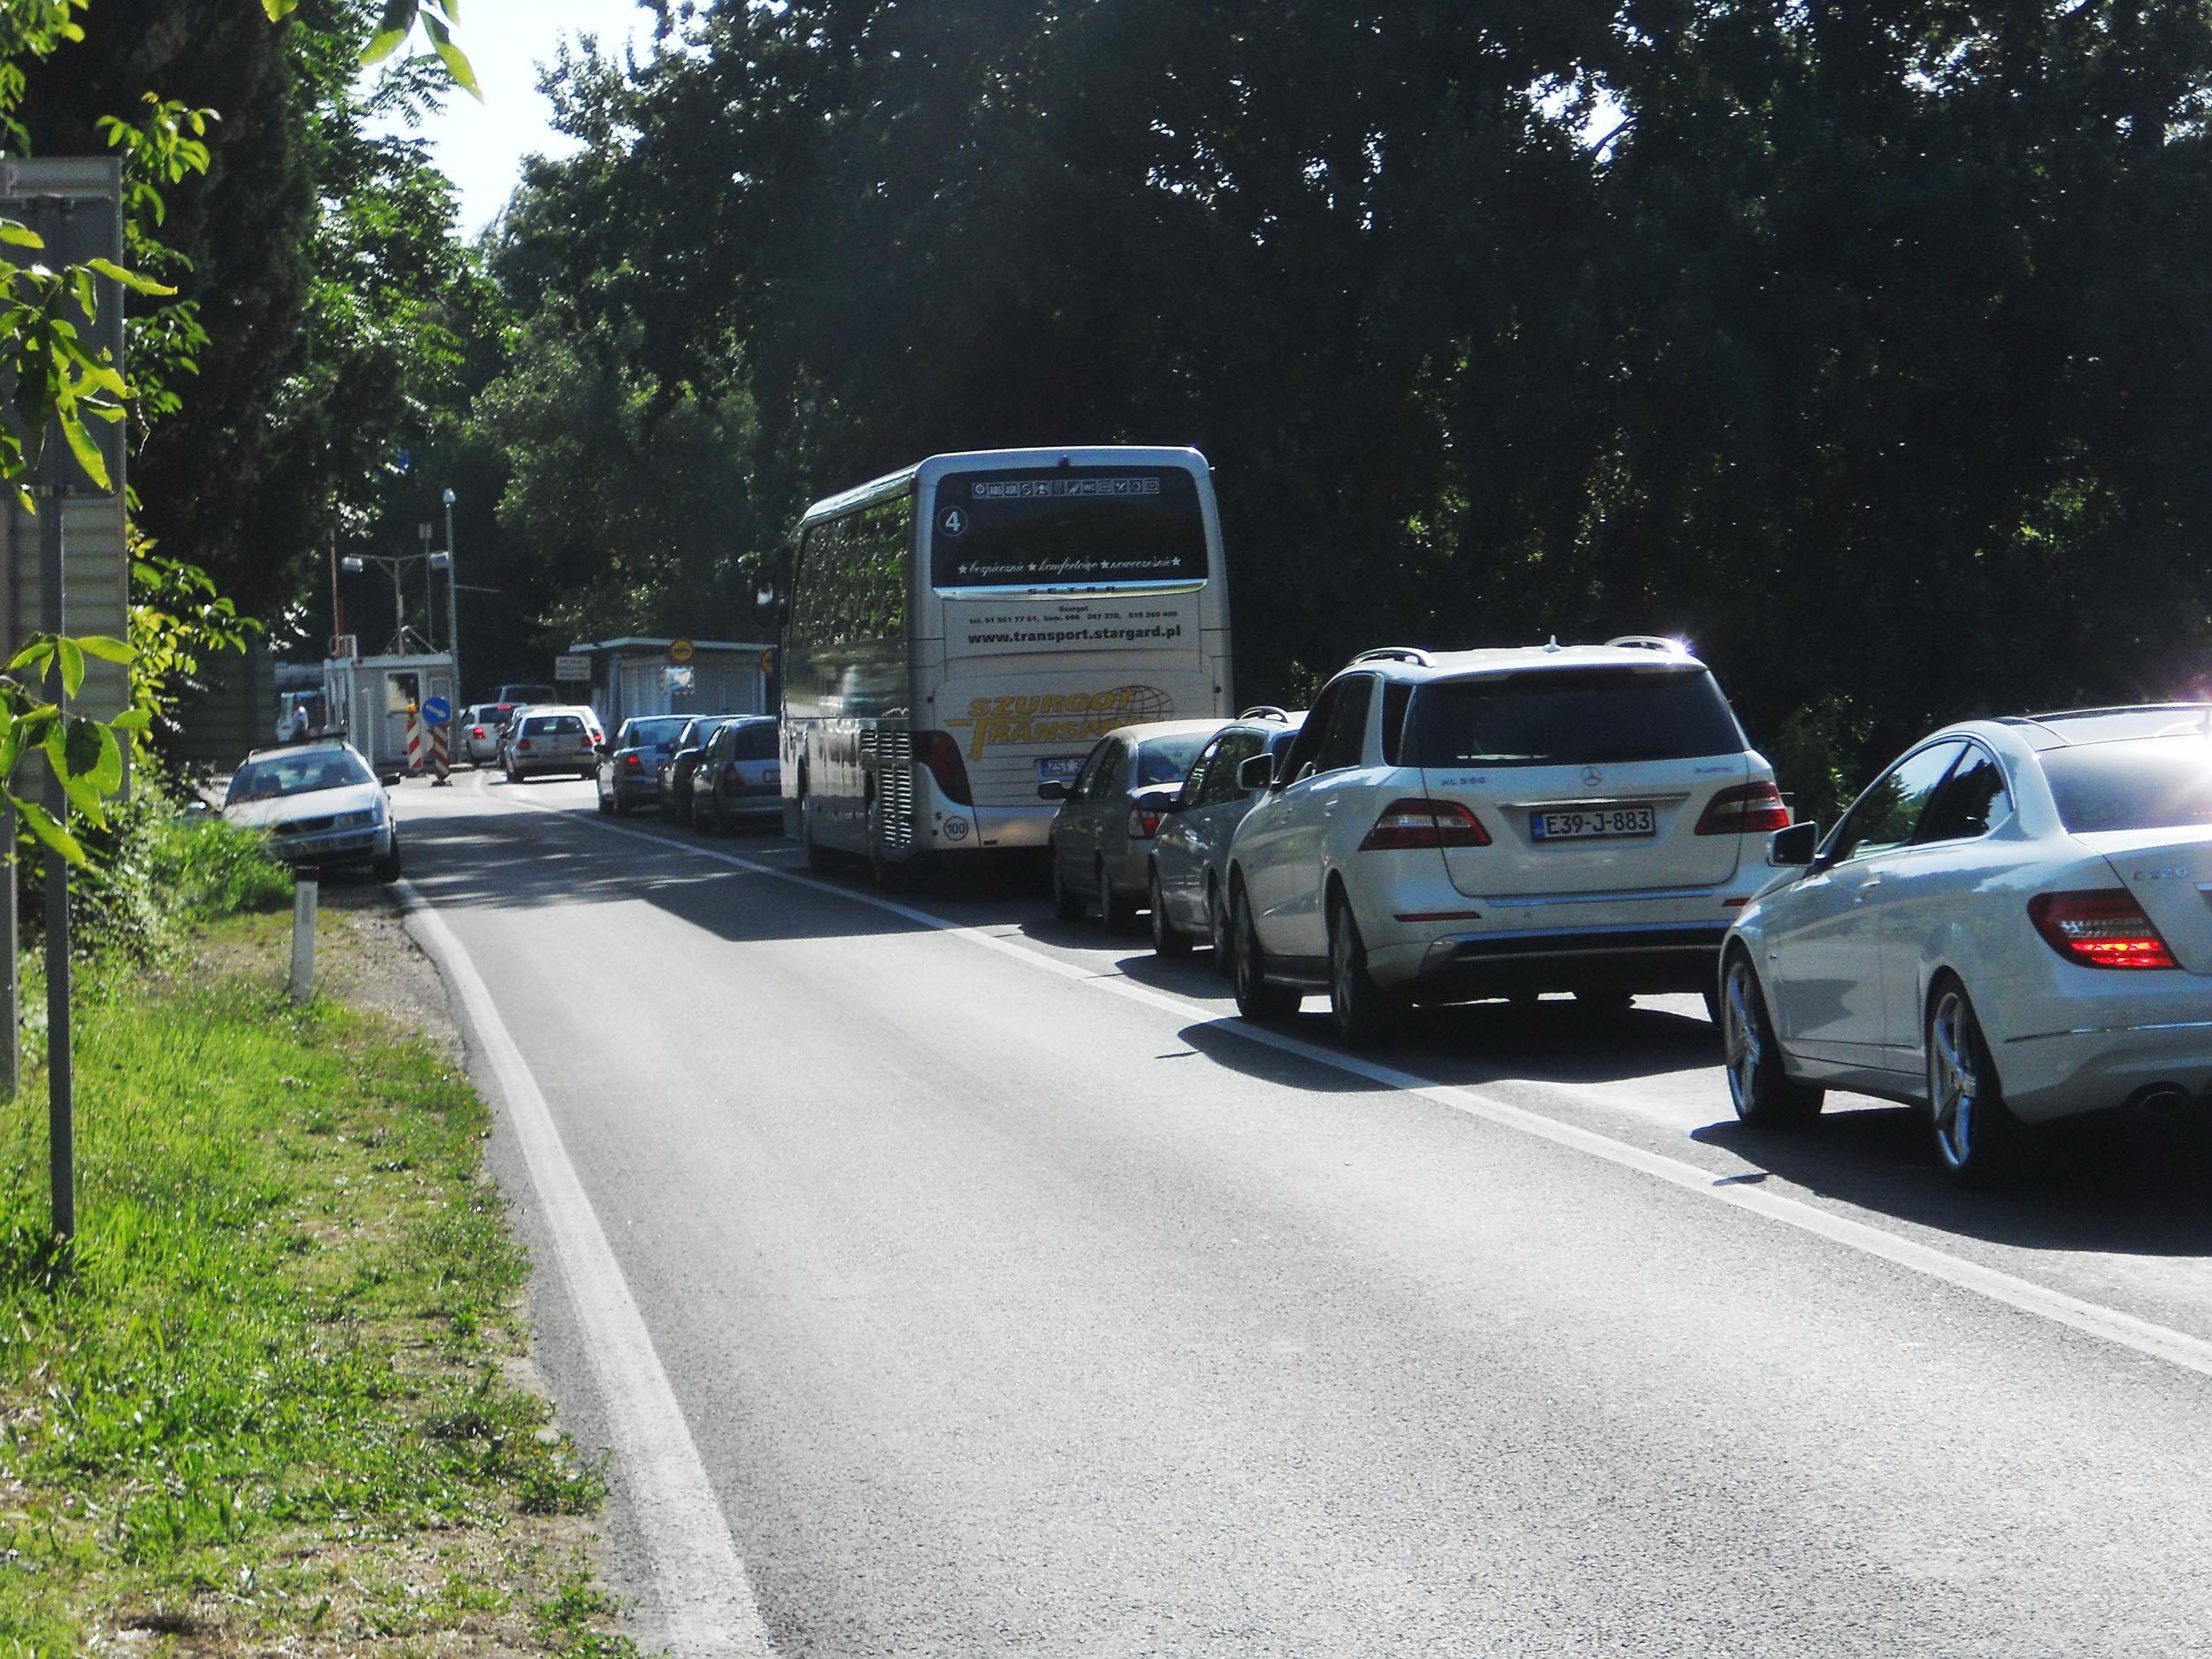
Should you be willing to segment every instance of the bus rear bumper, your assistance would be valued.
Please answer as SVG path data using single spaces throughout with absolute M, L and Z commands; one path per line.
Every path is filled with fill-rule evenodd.
M 1049 828 L 1056 810 L 1053 807 L 973 808 L 933 802 L 932 822 L 925 826 L 918 840 L 933 850 L 956 852 L 966 849 L 1041 849 L 1048 846 Z

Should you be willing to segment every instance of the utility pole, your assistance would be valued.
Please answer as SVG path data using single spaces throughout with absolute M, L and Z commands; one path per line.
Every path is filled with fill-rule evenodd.
M 455 490 L 449 487 L 442 491 L 445 525 L 445 561 L 449 591 L 449 652 L 453 661 L 455 703 L 460 703 L 464 697 L 458 648 L 457 599 L 457 581 L 455 561 L 454 507 L 457 498 Z

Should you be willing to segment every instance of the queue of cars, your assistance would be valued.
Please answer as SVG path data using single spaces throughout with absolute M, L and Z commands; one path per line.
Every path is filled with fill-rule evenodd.
M 2188 703 L 1968 722 L 1931 734 L 1875 780 L 1830 831 L 1792 822 L 1769 764 L 1749 745 L 1707 667 L 1673 641 L 1632 637 L 1602 645 L 1441 654 L 1397 648 L 1363 654 L 1324 687 L 1308 713 L 1252 710 L 1234 722 L 1126 727 L 1101 740 L 1063 798 L 1051 843 L 1056 912 L 1128 926 L 1143 894 L 1156 951 L 1172 956 L 1210 942 L 1247 1019 L 1278 1020 L 1318 994 L 1348 1045 L 1380 1041 L 1409 1005 L 1564 991 L 1602 1007 L 1659 991 L 1701 991 L 1722 1031 L 1730 1098 L 1747 1125 L 1789 1128 L 1812 1121 L 1830 1087 L 1893 1099 L 1922 1110 L 1939 1164 L 1960 1186 L 2002 1179 L 2032 1125 L 2125 1107 L 2163 1115 L 2212 1099 L 2212 706 Z M 1179 782 L 1143 763 L 1170 740 L 1193 758 Z

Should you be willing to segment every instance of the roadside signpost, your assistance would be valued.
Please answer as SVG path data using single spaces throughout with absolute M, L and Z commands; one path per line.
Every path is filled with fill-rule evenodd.
M 557 681 L 565 684 L 588 684 L 591 678 L 591 658 L 588 654 L 557 654 L 555 664 L 555 677 Z
M 422 705 L 422 718 L 430 729 L 431 766 L 435 774 L 434 785 L 443 786 L 449 783 L 449 732 L 453 710 L 449 701 L 442 696 L 433 695 Z
M 678 638 L 672 641 L 667 649 L 667 655 L 671 664 L 682 664 L 690 662 L 695 655 L 695 647 L 690 638 Z

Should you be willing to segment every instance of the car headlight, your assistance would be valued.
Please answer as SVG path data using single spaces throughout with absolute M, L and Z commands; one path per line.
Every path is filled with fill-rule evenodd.
M 335 815 L 333 823 L 334 829 L 350 829 L 373 826 L 380 821 L 380 814 L 378 809 L 372 808 Z

